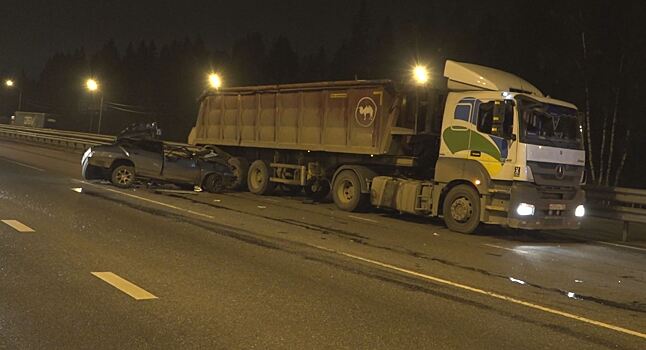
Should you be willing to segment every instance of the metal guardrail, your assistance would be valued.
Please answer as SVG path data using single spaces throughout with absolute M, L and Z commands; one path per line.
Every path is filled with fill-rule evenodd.
M 593 186 L 585 186 L 587 199 L 586 208 L 590 216 L 621 221 L 623 225 L 622 240 L 627 241 L 631 223 L 646 223 L 646 190 L 617 187 L 613 188 Z M 115 136 L 38 128 L 0 124 L 0 136 L 60 146 L 68 148 L 83 150 L 92 146 L 111 143 L 115 141 Z M 194 149 L 195 146 L 181 143 L 165 142 L 166 144 Z
M 622 234 L 622 241 L 627 241 L 628 239 L 631 223 L 646 223 L 646 190 L 642 190 L 629 188 L 613 187 L 585 186 L 588 211 L 591 216 L 621 221 L 623 225 Z
M 52 129 L 38 128 L 0 124 L 0 136 L 27 141 L 49 144 L 68 148 L 84 150 L 88 147 L 104 144 L 108 144 L 114 142 L 115 136 L 93 134 L 58 130 Z

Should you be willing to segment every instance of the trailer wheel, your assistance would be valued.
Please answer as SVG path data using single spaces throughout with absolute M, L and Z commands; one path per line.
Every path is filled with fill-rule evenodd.
M 128 188 L 132 186 L 134 182 L 135 178 L 135 174 L 134 167 L 127 165 L 119 165 L 113 169 L 111 176 L 111 180 L 112 184 L 118 187 L 123 188 Z
M 247 179 L 247 184 L 250 192 L 255 194 L 264 195 L 268 195 L 272 193 L 275 188 L 276 184 L 270 181 L 270 177 L 271 169 L 266 161 L 260 160 L 255 160 L 249 168 Z
M 335 179 L 332 191 L 333 199 L 337 207 L 346 211 L 357 211 L 362 209 L 366 206 L 368 198 L 366 194 L 361 193 L 361 183 L 356 173 L 351 170 L 344 170 L 337 175 Z
M 306 195 L 312 199 L 316 201 L 323 201 L 327 199 L 329 202 L 330 186 L 329 180 L 323 179 L 316 182 L 309 184 L 304 187 Z
M 449 229 L 457 232 L 469 234 L 474 232 L 480 224 L 480 198 L 478 192 L 470 186 L 466 185 L 458 185 L 449 190 L 443 204 L 443 210 L 444 220 Z
M 247 183 L 247 179 L 249 168 L 249 164 L 247 160 L 243 158 L 233 157 L 228 160 L 229 167 L 230 166 L 235 177 L 235 180 L 227 187 L 231 190 L 244 190 Z

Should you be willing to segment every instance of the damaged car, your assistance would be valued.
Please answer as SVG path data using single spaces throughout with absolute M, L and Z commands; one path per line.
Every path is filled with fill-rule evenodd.
M 154 123 L 143 126 L 133 126 L 121 132 L 113 144 L 94 146 L 87 149 L 84 154 L 81 161 L 83 178 L 90 180 L 106 180 L 118 187 L 125 188 L 133 186 L 136 180 L 142 180 L 159 183 L 170 183 L 186 189 L 193 189 L 196 185 L 209 192 L 220 192 L 236 179 L 225 158 L 212 149 L 208 148 L 197 148 L 166 143 L 155 138 L 161 134 Z

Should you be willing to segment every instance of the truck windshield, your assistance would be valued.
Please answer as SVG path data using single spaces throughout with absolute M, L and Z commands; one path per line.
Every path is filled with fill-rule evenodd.
M 544 103 L 523 96 L 516 97 L 518 102 L 521 142 L 532 144 L 573 149 L 583 149 L 580 125 L 577 116 L 577 112 L 575 109 L 557 105 Z

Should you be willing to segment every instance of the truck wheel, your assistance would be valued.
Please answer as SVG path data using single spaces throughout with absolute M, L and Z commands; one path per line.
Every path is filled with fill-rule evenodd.
M 112 184 L 118 187 L 123 188 L 128 188 L 132 186 L 134 182 L 135 178 L 135 174 L 134 167 L 126 165 L 121 165 L 114 168 L 111 175 L 111 180 Z
M 449 229 L 457 232 L 469 234 L 474 232 L 480 223 L 480 198 L 478 192 L 468 185 L 458 185 L 449 190 L 443 204 L 443 210 L 444 220 Z
M 203 183 L 203 187 L 207 192 L 214 193 L 219 193 L 223 191 L 225 187 L 224 185 L 224 181 L 221 175 L 214 173 L 213 174 L 209 174 L 205 179 Z
M 338 208 L 347 211 L 357 211 L 362 209 L 366 206 L 368 198 L 366 194 L 361 193 L 361 184 L 359 179 L 355 172 L 351 170 L 344 170 L 337 175 L 335 179 L 332 194 L 334 202 Z
M 304 188 L 307 196 L 316 201 L 324 201 L 327 197 L 329 202 L 330 186 L 328 179 L 324 179 L 319 181 L 305 186 Z
M 230 166 L 235 177 L 235 179 L 228 187 L 229 189 L 234 190 L 244 190 L 247 183 L 247 177 L 249 169 L 249 164 L 247 160 L 243 158 L 232 157 L 228 161 L 229 166 Z
M 271 169 L 265 161 L 261 160 L 255 160 L 249 168 L 247 180 L 247 184 L 250 192 L 255 194 L 264 195 L 268 195 L 272 193 L 275 188 L 276 184 L 270 181 L 270 177 Z

